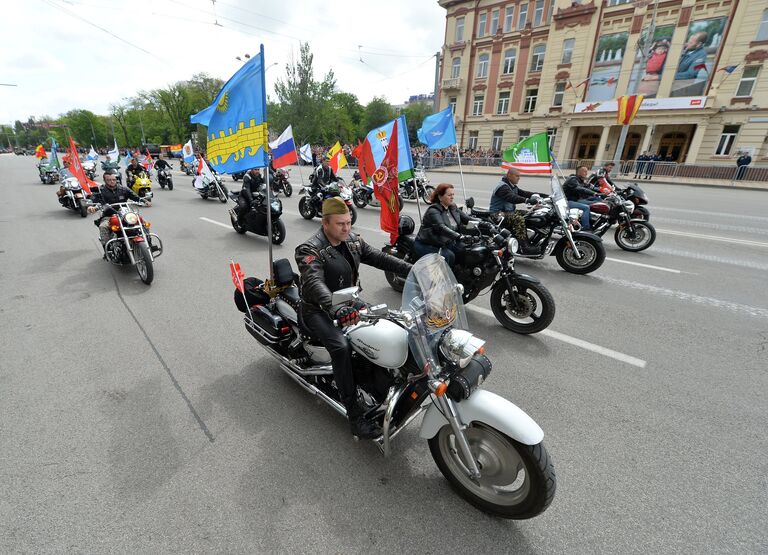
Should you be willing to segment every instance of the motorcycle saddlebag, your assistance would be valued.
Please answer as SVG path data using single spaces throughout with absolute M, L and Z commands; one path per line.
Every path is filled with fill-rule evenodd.
M 474 390 L 480 386 L 490 373 L 492 368 L 491 362 L 485 355 L 475 355 L 464 368 L 458 368 L 455 372 L 451 374 L 450 381 L 447 389 L 447 393 L 454 401 L 459 402 L 464 399 L 468 399 Z
M 255 277 L 249 277 L 244 279 L 244 293 L 240 293 L 236 288 L 234 292 L 234 301 L 237 307 L 241 312 L 246 313 L 248 306 L 262 305 L 268 303 L 270 299 L 268 295 L 262 290 L 263 281 Z
M 271 311 L 264 305 L 251 306 L 252 321 L 246 318 L 246 328 L 253 337 L 263 344 L 268 345 L 280 344 L 291 340 L 293 336 L 290 332 L 292 329 L 282 316 Z

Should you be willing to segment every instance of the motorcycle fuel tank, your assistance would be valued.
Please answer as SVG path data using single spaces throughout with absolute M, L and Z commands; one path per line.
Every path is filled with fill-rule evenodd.
M 348 339 L 354 349 L 376 365 L 387 368 L 398 368 L 404 365 L 408 356 L 408 332 L 393 322 L 382 319 L 371 325 L 365 324 L 359 325 L 348 333 Z

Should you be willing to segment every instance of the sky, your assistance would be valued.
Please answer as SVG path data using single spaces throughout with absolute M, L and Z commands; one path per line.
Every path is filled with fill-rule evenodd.
M 267 67 L 267 95 L 273 99 L 275 79 L 285 75 L 285 64 L 298 56 L 300 42 L 309 42 L 314 56 L 315 79 L 321 79 L 328 70 L 333 68 L 339 90 L 352 93 L 364 104 L 375 96 L 384 96 L 391 104 L 403 104 L 410 95 L 431 93 L 434 86 L 435 54 L 443 45 L 446 12 L 433 0 L 358 0 L 344 3 L 330 0 L 216 0 L 215 7 L 210 0 L 9 0 L 3 7 L 3 54 L 0 58 L 0 83 L 12 83 L 15 87 L 0 86 L 0 125 L 43 115 L 54 117 L 77 107 L 106 115 L 110 106 L 141 91 L 159 88 L 203 72 L 226 81 L 242 64 L 235 57 L 256 53 L 263 42 Z

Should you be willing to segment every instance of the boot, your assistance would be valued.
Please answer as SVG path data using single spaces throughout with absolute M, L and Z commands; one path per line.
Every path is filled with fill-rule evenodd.
M 380 436 L 382 432 L 380 426 L 375 422 L 367 419 L 364 415 L 367 408 L 363 404 L 359 399 L 356 398 L 344 403 L 347 409 L 347 413 L 350 424 L 352 435 L 362 439 L 374 439 Z

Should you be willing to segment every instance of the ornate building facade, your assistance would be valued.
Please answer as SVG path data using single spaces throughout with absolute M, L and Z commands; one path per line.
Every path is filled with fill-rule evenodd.
M 453 105 L 460 147 L 499 151 L 527 135 L 547 131 L 552 149 L 558 159 L 613 160 L 621 128 L 616 122 L 616 98 L 632 90 L 647 97 L 630 128 L 620 159 L 633 160 L 643 152 L 657 153 L 674 161 L 701 164 L 730 163 L 739 152 L 748 151 L 756 165 L 768 165 L 768 42 L 768 0 L 595 0 L 578 2 L 569 0 L 438 0 L 447 13 L 439 83 L 438 108 Z M 646 59 L 636 53 L 639 40 L 650 54 Z

